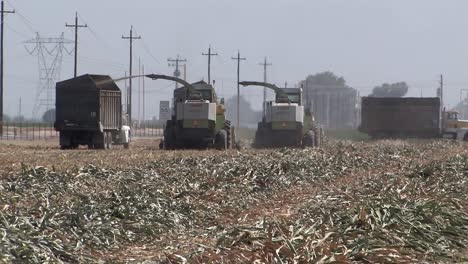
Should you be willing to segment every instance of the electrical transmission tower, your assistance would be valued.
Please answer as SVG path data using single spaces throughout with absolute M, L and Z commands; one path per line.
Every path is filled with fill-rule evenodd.
M 73 43 L 73 41 L 64 38 L 64 34 L 63 32 L 59 38 L 42 38 L 39 33 L 36 33 L 36 38 L 23 42 L 28 45 L 34 45 L 32 49 L 26 48 L 30 55 L 37 56 L 38 60 L 39 76 L 39 83 L 36 92 L 36 96 L 33 111 L 33 117 L 38 118 L 40 114 L 55 108 L 55 84 L 60 78 L 61 69 L 64 51 L 71 55 L 71 51 L 67 50 L 66 46 Z
M 175 77 L 179 78 L 181 75 L 179 68 L 180 64 L 180 62 L 187 62 L 187 60 L 185 59 L 180 59 L 179 55 L 178 54 L 176 59 L 168 58 L 167 62 L 168 61 L 169 62 L 168 65 L 169 66 L 175 67 L 174 73 L 174 77 Z M 175 83 L 175 87 L 177 90 L 178 86 L 178 84 L 176 81 Z

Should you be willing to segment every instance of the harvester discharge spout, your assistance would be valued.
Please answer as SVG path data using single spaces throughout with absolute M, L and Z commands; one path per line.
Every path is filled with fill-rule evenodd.
M 145 76 L 153 80 L 157 80 L 160 79 L 172 81 L 179 83 L 185 87 L 186 87 L 187 90 L 189 94 L 195 94 L 200 95 L 200 92 L 195 89 L 191 84 L 184 80 L 176 77 L 164 75 L 156 74 L 149 74 Z
M 268 88 L 274 90 L 274 91 L 278 96 L 281 100 L 288 101 L 286 102 L 291 103 L 290 99 L 289 99 L 287 94 L 282 90 L 280 88 L 273 84 L 264 82 L 248 81 L 243 81 L 238 83 L 243 86 L 259 86 Z

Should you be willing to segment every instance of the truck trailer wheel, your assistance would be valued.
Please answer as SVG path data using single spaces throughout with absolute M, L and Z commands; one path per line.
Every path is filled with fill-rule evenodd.
M 106 141 L 107 137 L 106 138 L 106 133 L 102 133 L 98 132 L 99 133 L 95 133 L 92 137 L 92 141 L 93 149 L 105 149 L 106 145 Z
M 227 134 L 225 130 L 223 129 L 219 131 L 218 132 L 215 137 L 215 148 L 219 150 L 226 150 L 228 145 L 227 142 Z
M 111 132 L 105 132 L 105 136 L 104 140 L 106 149 L 112 149 L 112 136 Z
M 63 150 L 70 149 L 71 147 L 71 135 L 67 133 L 63 132 L 60 132 L 60 148 Z

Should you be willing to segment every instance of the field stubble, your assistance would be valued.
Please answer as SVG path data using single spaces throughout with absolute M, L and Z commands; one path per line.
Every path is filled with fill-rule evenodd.
M 157 142 L 141 141 L 130 150 L 92 151 L 84 150 L 62 151 L 47 143 L 36 145 L 26 144 L 0 145 L 1 172 L 0 201 L 0 261 L 22 261 L 34 263 L 51 262 L 137 262 L 148 261 L 172 263 L 307 263 L 314 262 L 333 263 L 452 262 L 465 260 L 468 241 L 468 155 L 465 145 L 446 141 L 427 142 L 383 141 L 368 143 L 330 142 L 321 149 L 250 150 L 221 152 L 215 151 L 156 151 Z

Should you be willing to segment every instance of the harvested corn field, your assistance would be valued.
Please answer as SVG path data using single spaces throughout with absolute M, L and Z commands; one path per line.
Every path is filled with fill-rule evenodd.
M 0 188 L 0 262 L 59 263 L 91 263 L 100 262 L 117 263 L 404 263 L 450 263 L 468 261 L 468 159 L 468 153 L 463 143 L 444 141 L 382 141 L 367 143 L 329 142 L 320 149 L 245 150 L 241 151 L 155 151 L 150 141 L 132 150 L 97 151 L 93 150 L 60 151 L 47 145 L 0 145 L 2 179 Z

